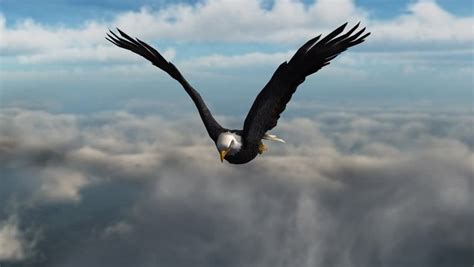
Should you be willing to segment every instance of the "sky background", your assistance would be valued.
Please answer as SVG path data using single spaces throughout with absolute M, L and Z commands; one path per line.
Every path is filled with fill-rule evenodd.
M 32 1 L 2 1 L 0 20 L 1 45 L 2 105 L 16 105 L 20 102 L 33 102 L 37 105 L 51 105 L 55 102 L 57 110 L 86 112 L 120 107 L 132 98 L 169 100 L 186 97 L 180 89 L 169 90 L 175 83 L 141 58 L 112 46 L 103 39 L 107 29 L 117 27 L 154 45 L 176 64 L 208 101 L 210 106 L 221 114 L 245 114 L 258 91 L 267 82 L 277 65 L 286 60 L 302 43 L 320 33 L 326 33 L 345 22 L 353 24 L 361 21 L 373 34 L 366 43 L 338 57 L 331 67 L 313 76 L 302 87 L 303 93 L 294 95 L 296 100 L 341 104 L 348 103 L 366 106 L 407 105 L 426 105 L 438 107 L 472 106 L 472 1 L 345 1 L 209 1 L 205 2 L 129 1 L 48 1 L 39 5 Z M 236 99 L 241 105 L 235 106 Z
M 447 1 L 297 0 L 119 1 L 0 1 L 0 266 L 405 266 L 468 266 L 474 262 L 474 209 L 472 203 L 474 179 L 473 80 L 474 8 L 471 0 Z M 301 44 L 320 33 L 326 34 L 347 21 L 350 27 L 360 21 L 372 33 L 364 43 L 343 53 L 299 87 L 273 131 L 288 143 L 267 143 L 270 151 L 243 166 L 221 164 L 192 103 L 179 84 L 139 56 L 113 46 L 104 39 L 106 31 L 116 27 L 151 44 L 172 61 L 199 92 L 222 125 L 239 129 L 254 99 L 279 64 L 289 59 Z

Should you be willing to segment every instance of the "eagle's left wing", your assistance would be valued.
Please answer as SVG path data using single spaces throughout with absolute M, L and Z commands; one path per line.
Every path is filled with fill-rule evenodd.
M 271 79 L 258 95 L 255 100 L 245 120 L 243 131 L 243 136 L 247 145 L 258 145 L 265 133 L 276 126 L 279 118 L 297 87 L 304 81 L 306 77 L 314 73 L 326 65 L 340 53 L 344 51 L 348 48 L 363 42 L 370 33 L 363 34 L 366 28 L 364 28 L 353 34 L 360 24 L 357 24 L 345 34 L 338 36 L 344 29 L 347 24 L 347 22 L 319 41 L 320 35 L 306 42 L 295 54 L 289 62 L 285 62 L 280 65 L 273 75 Z
M 224 129 L 214 118 L 200 95 L 187 81 L 173 63 L 167 61 L 159 52 L 149 45 L 141 40 L 132 38 L 118 28 L 117 29 L 121 37 L 117 35 L 112 31 L 108 32 L 106 39 L 117 46 L 131 51 L 147 59 L 154 65 L 169 74 L 173 78 L 180 83 L 191 98 L 198 110 L 202 120 L 209 135 L 215 142 L 220 134 Z

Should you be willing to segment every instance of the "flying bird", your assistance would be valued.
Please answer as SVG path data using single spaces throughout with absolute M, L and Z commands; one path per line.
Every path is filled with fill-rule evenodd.
M 329 64 L 331 60 L 348 48 L 363 42 L 370 33 L 365 33 L 365 28 L 358 30 L 359 23 L 342 35 L 347 23 L 345 23 L 321 39 L 320 35 L 308 41 L 300 47 L 290 60 L 279 65 L 270 80 L 257 96 L 245 120 L 242 130 L 224 128 L 214 118 L 200 95 L 187 81 L 173 63 L 169 62 L 154 48 L 137 38 L 132 38 L 118 28 L 119 36 L 109 29 L 106 39 L 117 46 L 131 51 L 147 59 L 154 65 L 164 71 L 181 84 L 196 106 L 206 129 L 210 137 L 214 142 L 219 153 L 221 162 L 225 160 L 233 164 L 243 164 L 250 161 L 267 150 L 262 140 L 268 140 L 286 142 L 268 132 L 276 126 L 281 114 L 299 85 L 304 82 L 305 78 Z

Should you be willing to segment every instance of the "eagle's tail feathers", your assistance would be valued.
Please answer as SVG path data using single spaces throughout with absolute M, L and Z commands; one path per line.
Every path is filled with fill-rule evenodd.
M 263 137 L 263 139 L 267 140 L 276 141 L 284 143 L 286 143 L 283 139 L 279 138 L 275 135 L 270 134 L 266 133 L 265 134 Z

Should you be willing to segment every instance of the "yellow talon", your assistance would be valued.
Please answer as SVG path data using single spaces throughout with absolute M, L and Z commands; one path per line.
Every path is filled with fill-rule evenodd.
M 268 151 L 267 147 L 262 143 L 260 143 L 258 148 L 258 152 L 259 154 L 263 154 L 263 152 Z

